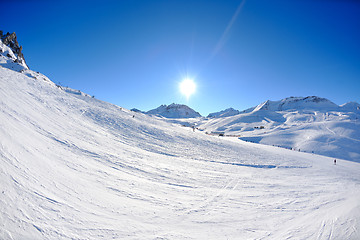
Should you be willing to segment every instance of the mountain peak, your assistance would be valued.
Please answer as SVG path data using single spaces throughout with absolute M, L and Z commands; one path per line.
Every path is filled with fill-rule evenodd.
M 281 111 L 293 109 L 314 109 L 319 110 L 324 109 L 328 110 L 331 109 L 335 109 L 339 107 L 339 106 L 329 100 L 325 98 L 321 98 L 316 96 L 309 96 L 307 97 L 290 97 L 277 101 L 272 101 L 268 100 L 258 105 L 253 111 L 266 110 L 277 111 Z
M 352 111 L 356 110 L 359 111 L 360 109 L 360 104 L 356 102 L 348 102 L 339 106 L 341 107 L 341 108 L 345 110 L 349 110 Z
M 151 111 L 146 112 L 147 114 L 158 115 L 168 118 L 190 118 L 201 117 L 201 115 L 197 112 L 186 105 L 182 104 L 179 104 L 173 103 L 169 105 L 162 105 L 155 109 L 149 110 Z
M 233 108 L 227 108 L 227 109 L 217 112 L 211 113 L 206 117 L 211 118 L 227 117 L 236 115 L 240 113 L 241 112 Z

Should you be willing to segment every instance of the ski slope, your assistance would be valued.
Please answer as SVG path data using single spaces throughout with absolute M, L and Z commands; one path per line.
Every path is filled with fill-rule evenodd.
M 333 158 L 240 141 L 236 139 L 214 137 L 140 113 L 135 112 L 71 91 L 59 88 L 45 77 L 36 77 L 31 70 L 21 73 L 0 67 L 0 239 L 360 239 L 360 164 L 339 159 L 337 165 L 333 165 Z

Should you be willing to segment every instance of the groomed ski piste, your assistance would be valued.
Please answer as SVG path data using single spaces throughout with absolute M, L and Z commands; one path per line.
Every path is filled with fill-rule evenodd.
M 201 132 L 194 132 L 189 128 L 165 122 L 153 117 L 131 111 L 75 92 L 62 90 L 45 77 L 40 77 L 30 70 L 20 73 L 0 66 L 0 239 L 355 239 L 360 239 L 360 164 L 339 159 L 334 166 L 333 158 L 231 139 L 205 135 Z

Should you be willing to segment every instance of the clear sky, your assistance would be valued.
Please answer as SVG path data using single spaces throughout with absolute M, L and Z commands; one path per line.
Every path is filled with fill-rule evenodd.
M 149 110 L 162 104 L 185 103 L 204 115 L 230 107 L 242 110 L 254 106 L 266 100 L 279 100 L 286 97 L 314 95 L 327 98 L 337 104 L 353 101 L 360 102 L 360 1 L 342 0 L 247 0 L 225 1 L 197 0 L 109 1 L 44 1 L 38 0 L 4 1 L 0 2 L 0 30 L 7 32 L 16 32 L 26 60 L 31 69 L 42 72 L 53 81 L 72 88 L 79 89 L 102 100 L 131 109 Z M 196 93 L 187 99 L 179 91 L 179 84 L 186 76 L 193 78 L 197 85 Z

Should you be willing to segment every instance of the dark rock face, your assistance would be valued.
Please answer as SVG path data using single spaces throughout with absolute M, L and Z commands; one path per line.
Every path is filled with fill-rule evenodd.
M 22 51 L 23 47 L 18 44 L 16 33 L 14 32 L 10 34 L 9 31 L 7 34 L 3 35 L 3 31 L 0 30 L 0 37 L 3 43 L 7 46 L 11 48 L 14 53 L 17 57 L 16 62 L 22 63 L 26 65 L 25 59 L 23 54 Z

